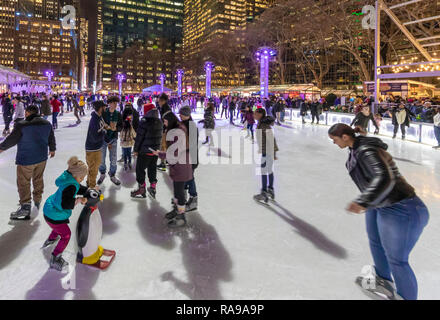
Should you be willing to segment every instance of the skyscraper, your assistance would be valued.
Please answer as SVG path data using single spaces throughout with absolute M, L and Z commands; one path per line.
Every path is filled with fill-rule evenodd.
M 184 36 L 183 49 L 184 61 L 192 61 L 200 63 L 205 57 L 202 48 L 211 42 L 220 39 L 224 36 L 240 30 L 244 30 L 247 23 L 252 21 L 269 6 L 272 0 L 226 0 L 222 1 L 210 0 L 185 0 Z M 213 86 L 241 85 L 238 80 L 233 79 L 222 74 L 222 66 L 218 66 L 217 71 L 213 73 Z M 198 71 L 194 70 L 188 70 L 188 76 L 194 75 Z M 237 42 L 238 47 L 241 42 Z M 217 44 L 221 47 L 221 42 Z
M 123 86 L 125 92 L 138 91 L 157 82 L 160 73 L 165 73 L 167 77 L 167 82 L 174 82 L 173 74 L 180 61 L 181 49 L 183 37 L 182 31 L 183 23 L 183 0 L 170 0 L 152 1 L 138 0 L 128 1 L 102 0 L 103 40 L 103 66 L 102 71 L 103 89 L 110 90 L 117 90 L 117 82 L 116 77 L 118 73 L 124 73 L 127 79 Z
M 0 25 L 0 40 L 2 44 L 2 50 L 0 50 L 0 63 L 30 75 L 35 79 L 46 80 L 45 71 L 50 70 L 54 72 L 53 80 L 63 82 L 68 84 L 67 88 L 76 88 L 84 77 L 87 47 L 87 35 L 88 29 L 86 20 L 81 18 L 79 0 L 1 0 L 0 7 L 1 12 Z M 66 14 L 61 9 L 66 5 L 73 5 L 76 10 L 75 22 L 70 30 L 62 27 L 62 19 Z
M 14 44 L 15 22 L 15 10 L 18 0 L 0 0 L 0 41 L 1 45 L 0 54 L 0 64 L 9 67 L 14 67 Z

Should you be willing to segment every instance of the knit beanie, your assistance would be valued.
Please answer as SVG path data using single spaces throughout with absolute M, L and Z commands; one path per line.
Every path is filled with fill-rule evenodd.
M 156 108 L 155 105 L 150 103 L 151 104 L 145 104 L 144 107 L 144 115 L 148 113 L 150 111 Z
M 189 117 L 190 115 L 191 117 L 191 108 L 188 106 L 184 106 L 179 110 L 179 114 L 185 116 Z
M 77 158 L 79 157 L 73 156 L 68 161 L 68 171 L 75 177 L 85 177 L 88 173 L 88 168 L 86 164 L 82 161 Z

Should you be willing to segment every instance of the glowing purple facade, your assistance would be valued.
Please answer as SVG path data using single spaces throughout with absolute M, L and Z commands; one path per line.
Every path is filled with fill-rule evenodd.
M 161 89 L 161 93 L 164 93 L 164 87 L 166 76 L 165 74 L 161 73 L 159 77 L 160 81 Z
M 260 96 L 263 98 L 269 98 L 269 68 L 271 60 L 276 56 L 276 51 L 268 47 L 261 47 L 256 53 L 256 58 L 260 65 Z
M 178 97 L 180 98 L 182 95 L 182 79 L 184 74 L 184 70 L 182 69 L 178 69 L 177 71 L 178 87 Z
M 213 63 L 209 61 L 208 61 L 206 62 L 205 63 L 206 81 L 206 96 L 207 98 L 211 98 L 211 88 L 212 72 L 215 67 Z

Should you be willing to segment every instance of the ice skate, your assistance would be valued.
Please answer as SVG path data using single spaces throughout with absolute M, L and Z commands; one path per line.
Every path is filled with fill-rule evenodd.
M 29 203 L 27 204 L 25 204 L 21 205 L 19 209 L 15 212 L 10 215 L 10 219 L 13 220 L 17 221 L 26 220 L 30 220 L 31 208 L 31 204 Z
M 388 300 L 403 300 L 403 298 L 398 295 L 394 286 L 393 282 L 382 278 L 376 274 L 374 266 L 368 266 L 369 270 L 364 274 L 356 278 L 355 282 L 362 290 L 365 294 L 371 298 L 375 299 Z
M 106 176 L 105 174 L 101 174 L 99 180 L 98 178 L 97 184 L 100 185 L 102 184 L 106 177 Z
M 50 268 L 59 271 L 61 271 L 69 265 L 68 262 L 63 259 L 61 254 L 60 254 L 57 256 L 52 255 L 51 257 L 50 264 Z
M 194 197 L 190 197 L 185 207 L 185 211 L 188 212 L 196 211 L 198 206 L 198 197 L 196 196 Z
M 140 185 L 139 183 L 138 188 L 138 189 L 131 192 L 131 197 L 134 198 L 138 199 L 141 198 L 146 198 L 146 192 L 145 185 Z
M 168 227 L 171 228 L 178 228 L 185 227 L 187 224 L 186 218 L 184 213 L 182 214 L 177 214 L 177 216 L 173 219 L 168 222 Z
M 166 167 L 165 163 L 161 163 L 157 166 L 157 170 L 165 172 L 166 171 Z
M 151 197 L 152 198 L 155 200 L 156 198 L 156 194 L 157 192 L 155 187 L 151 186 L 147 188 L 148 193 Z
M 111 182 L 115 184 L 116 186 L 120 186 L 121 184 L 120 180 L 117 178 L 115 177 L 117 176 L 111 176 L 110 178 Z
M 124 158 L 122 157 L 116 162 L 121 163 L 123 163 L 124 162 Z
M 275 201 L 275 193 L 273 188 L 268 188 L 268 190 L 267 194 L 270 200 Z
M 170 220 L 174 219 L 178 214 L 178 212 L 177 205 L 174 209 L 165 215 L 165 219 Z
M 253 199 L 259 203 L 267 205 L 269 201 L 269 199 L 268 195 L 266 191 L 262 191 L 259 195 L 255 195 Z
M 34 206 L 39 212 L 41 204 L 40 202 L 34 202 Z
M 132 165 L 130 162 L 128 165 L 129 170 L 131 171 L 132 169 Z
M 46 240 L 41 248 L 42 249 L 44 249 L 52 245 L 58 241 L 60 237 L 58 235 L 57 238 L 53 239 L 54 240 L 48 239 Z
M 129 170 L 128 165 L 129 164 L 124 164 L 124 171 L 128 171 Z

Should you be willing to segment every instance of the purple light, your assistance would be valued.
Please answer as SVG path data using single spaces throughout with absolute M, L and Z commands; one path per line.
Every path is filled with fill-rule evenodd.
M 123 74 L 118 74 L 117 77 L 119 84 L 119 96 L 122 96 L 122 83 L 125 78 L 125 75 Z
M 260 96 L 263 98 L 268 98 L 269 94 L 268 90 L 269 84 L 269 71 L 270 57 L 272 57 L 276 56 L 276 51 L 268 47 L 262 47 L 256 52 L 257 60 L 260 64 Z M 258 57 L 262 56 L 262 58 L 261 59 Z
M 161 84 L 161 93 L 165 92 L 164 91 L 164 84 L 166 79 L 166 75 L 162 73 L 161 73 L 159 77 Z
M 205 63 L 206 81 L 206 96 L 207 98 L 211 98 L 211 85 L 212 71 L 215 67 L 213 63 L 209 61 L 208 61 L 206 62 Z
M 178 97 L 180 98 L 182 95 L 182 79 L 184 74 L 184 70 L 183 69 L 179 69 L 177 70 L 178 86 Z

